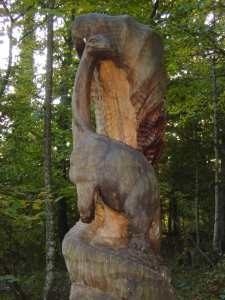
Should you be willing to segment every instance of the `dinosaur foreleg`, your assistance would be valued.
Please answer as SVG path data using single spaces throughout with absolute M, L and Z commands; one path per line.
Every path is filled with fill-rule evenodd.
M 94 191 L 93 184 L 89 182 L 87 183 L 83 183 L 77 184 L 78 202 L 78 207 L 80 214 L 81 221 L 84 223 L 91 223 L 95 218 L 95 207 L 96 205 L 94 197 Z

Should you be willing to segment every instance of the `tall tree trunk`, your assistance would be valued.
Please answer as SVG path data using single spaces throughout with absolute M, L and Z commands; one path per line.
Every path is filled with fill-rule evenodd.
M 8 63 L 6 73 L 3 79 L 3 81 L 2 85 L 0 89 L 0 98 L 2 97 L 5 91 L 6 87 L 7 86 L 11 71 L 12 67 L 13 48 L 14 45 L 13 40 L 13 30 L 15 21 L 9 14 L 11 23 L 9 29 L 8 35 L 9 41 L 9 46 L 8 59 Z M 5 8 L 8 13 L 9 11 L 6 5 L 3 0 L 3 2 L 2 3 L 4 8 Z
M 178 211 L 177 200 L 175 196 L 173 199 L 173 231 L 174 235 L 177 235 L 178 231 Z
M 168 223 L 168 233 L 170 237 L 172 233 L 172 201 L 170 196 L 169 201 L 169 208 Z
M 58 234 L 60 242 L 61 244 L 63 240 L 65 235 L 69 230 L 67 215 L 67 207 L 66 198 L 64 197 L 57 201 L 58 228 Z M 60 103 L 63 107 L 67 107 L 68 103 L 69 86 L 67 86 L 63 79 L 60 83 L 62 87 L 60 93 L 61 91 Z M 67 177 L 67 161 L 65 155 L 60 162 L 59 168 L 62 170 L 63 177 L 66 181 Z M 61 129 L 62 130 L 66 130 L 68 125 L 67 122 L 64 117 L 62 112 L 58 121 L 58 125 Z M 66 146 L 66 140 L 62 140 L 61 142 L 62 146 L 61 147 L 60 146 L 59 151 L 63 151 L 64 150 L 60 148 L 65 148 Z
M 213 53 L 212 60 L 212 65 L 213 85 L 213 99 L 214 119 L 214 142 L 215 162 L 215 213 L 214 222 L 213 243 L 213 250 L 218 251 L 219 249 L 219 158 L 218 143 L 219 145 L 218 138 L 218 122 L 217 101 L 217 95 L 216 70 L 216 59 L 214 54 Z
M 52 91 L 53 69 L 53 20 L 54 16 L 50 13 L 47 18 L 47 52 L 46 75 L 45 96 L 44 111 L 45 109 L 44 128 L 44 173 L 45 177 L 46 197 L 46 275 L 44 288 L 43 293 L 43 300 L 50 300 L 50 292 L 53 284 L 54 276 L 54 254 L 55 250 L 54 229 L 54 203 L 51 195 L 52 193 L 52 181 L 51 158 L 51 113 Z M 48 5 L 48 9 L 54 9 L 55 0 L 49 0 Z
M 178 220 L 177 215 L 178 217 L 177 204 L 177 200 L 172 193 L 169 200 L 169 208 L 168 225 L 168 234 L 171 235 L 176 235 L 178 232 L 178 225 L 177 227 L 178 222 L 177 222 Z
M 195 208 L 196 230 L 196 243 L 199 248 L 200 245 L 200 237 L 199 220 L 199 176 L 198 163 L 197 161 L 196 150 L 194 154 L 195 160 L 196 169 L 195 174 Z
M 225 115 L 224 113 L 223 120 L 223 126 L 222 131 L 223 129 L 222 136 L 222 145 L 221 164 L 221 177 L 220 196 L 220 209 L 219 228 L 219 233 L 220 245 L 220 249 L 222 253 L 225 253 Z
M 67 205 L 66 198 L 64 197 L 57 201 L 58 223 L 58 233 L 61 244 L 65 235 L 69 230 L 67 215 Z M 71 30 L 69 30 L 68 38 L 64 37 L 65 42 L 68 50 L 64 52 L 64 59 L 61 67 L 67 69 L 72 63 L 72 58 L 73 42 L 71 32 Z M 60 105 L 63 107 L 67 107 L 69 103 L 69 87 L 71 82 L 64 76 L 60 83 L 61 88 L 60 91 Z M 68 127 L 68 120 L 64 116 L 62 111 L 58 122 L 58 126 L 63 130 L 66 130 Z M 60 163 L 60 167 L 62 170 L 63 178 L 67 180 L 67 160 L 64 155 Z M 75 19 L 75 9 L 71 11 L 71 24 Z M 64 139 L 62 142 L 64 150 L 67 146 L 66 145 L 67 141 Z

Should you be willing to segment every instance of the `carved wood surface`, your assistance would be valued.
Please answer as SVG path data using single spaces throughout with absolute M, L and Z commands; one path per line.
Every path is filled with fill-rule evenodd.
M 164 138 L 165 116 L 165 90 L 167 81 L 165 68 L 163 58 L 163 45 L 160 37 L 153 29 L 138 23 L 128 16 L 109 16 L 95 13 L 79 16 L 74 22 L 72 28 L 72 34 L 78 54 L 81 58 L 85 45 L 84 39 L 87 41 L 90 37 L 96 34 L 101 34 L 107 38 L 113 43 L 116 54 L 114 61 L 101 61 L 96 68 L 92 84 L 92 94 L 94 98 L 97 128 L 97 132 L 126 143 L 138 149 L 144 153 L 153 166 L 156 166 L 164 147 L 165 142 Z
M 134 249 L 120 248 L 115 251 L 106 247 L 91 246 L 90 243 L 95 233 L 95 231 L 99 226 L 98 222 L 102 223 L 101 214 L 97 213 L 97 218 L 90 224 L 84 224 L 79 221 L 70 231 L 66 236 L 63 243 L 63 253 L 72 283 L 70 296 L 70 300 L 115 300 L 124 299 L 135 300 L 139 299 L 144 300 L 148 300 L 152 299 L 159 300 L 163 300 L 167 299 L 174 300 L 178 300 L 176 292 L 170 283 L 171 278 L 170 271 L 167 267 L 161 265 L 156 256 L 150 253 L 142 253 Z
M 88 39 L 78 68 L 75 80 L 72 104 L 73 120 L 73 150 L 70 161 L 70 180 L 77 186 L 78 200 L 78 207 L 82 222 L 89 223 L 93 221 L 95 214 L 96 202 L 100 200 L 106 205 L 106 210 L 110 208 L 121 213 L 125 213 L 129 221 L 129 225 L 132 235 L 128 246 L 136 248 L 142 251 L 149 251 L 150 246 L 149 231 L 152 224 L 158 224 L 159 230 L 159 218 L 155 217 L 160 204 L 158 184 L 155 173 L 153 168 L 146 158 L 141 152 L 127 144 L 94 132 L 91 122 L 90 97 L 91 84 L 94 72 L 100 61 L 114 60 L 116 53 L 115 45 L 105 37 L 100 34 L 96 34 Z M 157 230 L 153 230 L 157 233 L 152 241 L 155 245 L 159 245 L 159 235 Z M 104 229 L 110 228 L 110 224 L 104 226 Z M 110 218 L 105 218 L 105 222 L 110 222 Z M 101 231 L 107 237 L 106 230 Z M 111 237 L 111 231 L 107 234 Z
M 165 116 L 165 99 L 166 73 L 163 60 L 163 47 L 161 39 L 153 29 L 138 23 L 128 16 L 114 17 L 94 13 L 80 16 L 75 20 L 72 26 L 72 35 L 79 56 L 82 57 L 83 52 L 87 41 L 96 34 L 101 34 L 110 40 L 113 46 L 115 54 L 113 58 L 101 60 L 101 57 L 96 65 L 92 81 L 91 91 L 94 99 L 97 132 L 116 140 L 121 141 L 139 150 L 144 154 L 151 164 L 155 167 L 162 153 L 165 143 L 164 138 Z M 158 209 L 154 216 L 150 230 L 150 235 L 154 251 L 158 254 L 160 247 L 161 232 L 160 219 L 160 209 Z M 106 218 L 106 223 L 110 222 L 110 218 Z M 106 225 L 105 228 L 110 228 L 110 225 Z M 106 206 L 105 211 L 107 213 L 108 208 Z

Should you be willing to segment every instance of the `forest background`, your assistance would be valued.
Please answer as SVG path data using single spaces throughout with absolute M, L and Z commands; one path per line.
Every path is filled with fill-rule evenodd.
M 73 83 L 79 61 L 72 43 L 70 28 L 72 21 L 80 14 L 94 12 L 116 15 L 128 14 L 137 21 L 155 29 L 163 39 L 165 51 L 165 64 L 168 71 L 166 145 L 163 155 L 156 168 L 161 192 L 161 208 L 163 239 L 161 254 L 165 262 L 172 270 L 172 283 L 178 291 L 179 299 L 225 299 L 225 104 L 225 3 L 221 0 L 155 0 L 151 1 L 141 0 L 73 0 L 24 1 L 10 0 L 2 0 L 0 6 L 0 157 L 0 299 L 68 299 L 69 289 L 69 279 L 61 252 L 61 244 L 65 234 L 79 218 L 76 203 L 76 189 L 68 179 L 69 159 L 72 148 L 71 117 L 71 99 Z

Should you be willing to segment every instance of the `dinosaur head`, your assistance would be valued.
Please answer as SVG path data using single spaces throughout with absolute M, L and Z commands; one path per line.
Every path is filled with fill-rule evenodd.
M 101 60 L 111 58 L 114 56 L 114 49 L 112 43 L 105 37 L 103 35 L 97 34 L 98 35 L 91 36 L 86 43 L 85 49 L 88 55 L 90 55 L 96 57 L 96 59 L 100 59 Z

